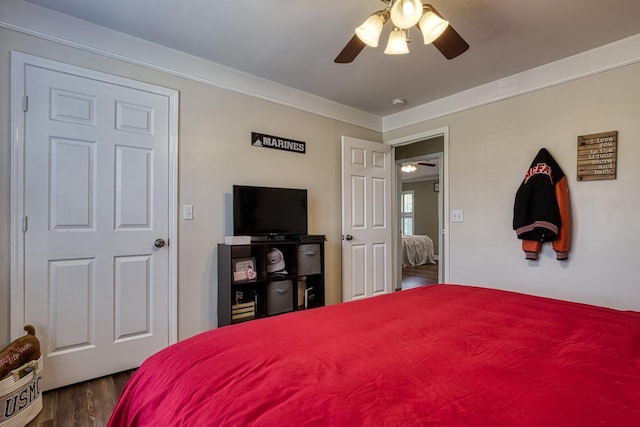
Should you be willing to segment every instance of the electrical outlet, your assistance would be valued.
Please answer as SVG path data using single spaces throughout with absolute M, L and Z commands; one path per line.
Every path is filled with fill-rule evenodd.
M 452 222 L 464 222 L 464 211 L 462 210 L 452 210 L 451 214 L 451 218 Z
M 193 205 L 184 205 L 183 208 L 183 219 L 186 220 L 192 220 L 193 218 Z

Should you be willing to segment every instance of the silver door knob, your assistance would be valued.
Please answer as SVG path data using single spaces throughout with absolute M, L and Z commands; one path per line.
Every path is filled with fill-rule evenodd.
M 156 239 L 154 243 L 154 246 L 158 248 L 160 248 L 164 247 L 166 243 L 164 239 Z
M 349 234 L 348 234 L 342 238 L 345 238 L 343 239 L 349 241 L 353 240 L 353 236 Z

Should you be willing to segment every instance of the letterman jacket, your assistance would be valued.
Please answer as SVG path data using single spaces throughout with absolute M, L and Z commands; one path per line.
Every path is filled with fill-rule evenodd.
M 552 241 L 558 260 L 567 260 L 570 247 L 571 233 L 571 212 L 567 179 L 560 167 L 546 149 L 542 148 L 535 157 L 516 194 L 514 207 L 513 226 L 518 238 L 522 240 L 522 248 L 525 253 L 526 259 L 537 260 L 543 242 Z

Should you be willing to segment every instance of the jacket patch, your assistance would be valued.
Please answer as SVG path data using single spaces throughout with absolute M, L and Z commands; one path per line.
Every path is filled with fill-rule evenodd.
M 538 163 L 537 165 L 530 168 L 527 172 L 524 179 L 525 185 L 531 177 L 538 174 L 544 174 L 548 175 L 553 185 L 553 180 L 552 171 L 551 167 L 545 163 Z

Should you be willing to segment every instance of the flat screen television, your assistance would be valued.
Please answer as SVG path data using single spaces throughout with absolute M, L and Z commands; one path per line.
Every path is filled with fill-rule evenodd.
M 283 236 L 306 235 L 308 226 L 307 217 L 307 189 L 279 188 L 233 185 L 233 225 L 234 235 L 257 236 Z

